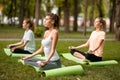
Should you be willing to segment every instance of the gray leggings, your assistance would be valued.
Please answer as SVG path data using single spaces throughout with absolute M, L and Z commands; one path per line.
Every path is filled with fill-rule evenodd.
M 25 58 L 24 63 L 30 65 L 37 67 L 39 67 L 40 70 L 46 70 L 56 68 L 60 68 L 61 67 L 61 63 L 60 60 L 55 61 L 51 61 L 47 62 L 47 64 L 46 65 L 42 67 L 38 65 L 37 61 L 45 61 L 43 59 L 31 58 L 27 59 L 26 60 Z

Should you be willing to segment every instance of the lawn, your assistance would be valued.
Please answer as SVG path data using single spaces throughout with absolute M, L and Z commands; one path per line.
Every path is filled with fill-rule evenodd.
M 21 39 L 23 35 L 24 31 L 22 28 L 18 28 L 17 26 L 11 26 L 5 25 L 7 26 L 0 26 L 0 38 L 8 39 L 9 38 L 20 38 Z M 87 36 L 84 36 L 82 31 L 74 32 L 72 32 L 66 33 L 60 30 L 59 34 L 59 38 L 69 38 L 80 39 L 84 39 L 89 38 L 91 32 L 87 32 L 86 35 Z M 107 36 L 107 39 L 111 38 L 109 39 L 114 39 L 115 37 L 115 35 L 111 33 L 107 33 L 106 38 Z M 93 29 L 94 28 L 90 29 L 93 30 Z M 81 28 L 80 27 L 80 29 L 81 29 Z M 89 28 L 88 27 L 88 29 L 89 29 Z
M 3 50 L 4 46 L 5 48 L 7 44 L 12 43 L 17 41 L 0 41 L 0 53 L 1 51 L 0 56 L 0 80 L 77 80 L 78 79 L 83 80 L 119 80 L 120 76 L 120 72 L 119 67 L 120 69 L 120 64 L 116 65 L 110 66 L 94 67 L 83 66 L 84 70 L 84 75 L 82 76 L 78 75 L 72 76 L 67 76 L 55 77 L 51 77 L 45 78 L 47 77 L 41 77 L 39 72 L 38 74 L 34 69 L 29 66 L 24 66 L 16 61 L 20 58 L 14 58 L 6 56 Z M 114 59 L 118 61 L 120 63 L 120 52 L 119 48 L 120 42 L 114 41 L 106 41 L 104 51 L 103 60 L 109 60 Z M 84 43 L 84 41 L 72 41 L 64 40 L 66 41 L 59 40 L 58 43 L 57 47 L 57 51 L 60 53 L 69 52 L 68 47 L 70 45 L 76 45 Z M 62 57 L 60 57 L 62 62 L 65 66 L 77 65 L 77 63 L 67 60 Z M 37 50 L 38 49 L 40 45 L 40 41 L 37 40 L 36 42 L 37 46 Z M 83 49 L 83 51 L 85 51 L 88 49 Z M 63 44 L 60 43 L 65 43 Z
M 32 67 L 26 65 L 22 65 L 22 64 L 17 62 L 17 60 L 20 58 L 15 58 L 6 56 L 3 50 L 6 46 L 7 45 L 11 43 L 17 42 L 19 41 L 10 41 L 0 40 L 0 80 L 119 80 L 120 76 L 120 64 L 116 65 L 111 66 L 93 67 L 83 66 L 84 70 L 84 75 L 82 76 L 78 75 L 55 77 L 51 77 L 45 78 L 47 77 L 41 77 L 39 72 L 38 74 Z M 57 45 L 57 49 L 58 53 L 64 53 L 69 52 L 68 47 L 68 46 L 72 45 L 76 46 L 85 42 L 80 39 L 88 39 L 90 32 L 86 34 L 88 35 L 84 37 L 82 32 L 75 32 L 65 33 L 60 31 L 59 37 L 60 39 L 62 38 L 67 39 L 65 40 L 59 40 Z M 105 45 L 104 50 L 103 60 L 116 60 L 120 63 L 120 42 L 116 41 L 106 41 Z M 21 39 L 24 31 L 23 29 L 16 27 L 0 26 L 0 36 L 1 40 L 2 38 L 6 39 L 13 38 L 17 38 Z M 60 57 L 61 60 L 63 65 L 68 66 L 77 65 L 79 64 L 72 61 L 67 60 L 62 57 Z M 107 33 L 107 38 L 113 39 L 116 36 L 113 34 Z M 36 45 L 37 49 L 39 48 L 41 43 L 40 42 L 41 38 L 40 40 L 36 40 Z M 79 39 L 77 40 L 67 40 L 68 39 L 66 38 L 75 39 Z M 87 51 L 87 47 L 86 49 L 82 49 L 82 51 Z

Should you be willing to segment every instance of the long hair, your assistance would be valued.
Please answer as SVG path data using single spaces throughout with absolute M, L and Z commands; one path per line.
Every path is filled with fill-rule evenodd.
M 106 31 L 106 22 L 107 21 L 103 20 L 103 18 L 99 17 L 98 18 L 101 24 L 102 23 L 101 27 L 100 25 L 100 30 L 107 32 Z
M 33 20 L 31 20 L 27 18 L 25 19 L 24 19 L 27 24 L 29 24 L 28 28 L 29 26 L 29 30 L 30 28 L 34 33 L 34 25 L 32 21 Z
M 51 13 L 47 13 L 46 15 L 51 17 L 51 18 L 54 22 L 54 27 L 58 29 L 59 29 L 59 16 L 57 14 Z

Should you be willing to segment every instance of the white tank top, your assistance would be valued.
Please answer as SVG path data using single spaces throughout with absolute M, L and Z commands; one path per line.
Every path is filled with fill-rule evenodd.
M 41 41 L 41 43 L 44 48 L 45 58 L 47 58 L 49 56 L 52 44 L 52 40 L 51 39 L 52 31 L 49 36 Z M 57 52 L 56 49 L 53 55 L 50 60 L 51 61 L 55 61 L 59 59 L 59 57 Z

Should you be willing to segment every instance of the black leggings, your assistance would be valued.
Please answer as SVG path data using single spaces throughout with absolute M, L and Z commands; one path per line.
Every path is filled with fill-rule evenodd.
M 18 48 L 14 50 L 13 53 L 17 53 L 26 54 L 32 54 L 32 53 L 26 50 L 19 48 Z M 11 46 L 10 49 L 11 49 L 16 46 Z
M 83 55 L 84 56 L 86 56 L 84 57 L 92 62 L 98 61 L 102 61 L 102 57 L 99 57 L 93 54 L 87 53 L 85 53 L 81 51 L 79 51 L 75 49 L 71 49 L 70 53 L 73 55 L 76 51 L 77 52 Z

